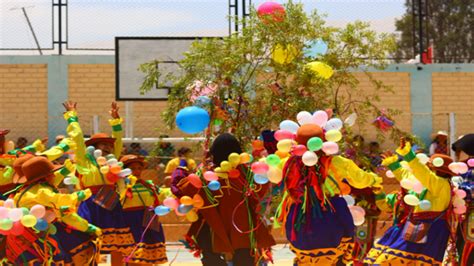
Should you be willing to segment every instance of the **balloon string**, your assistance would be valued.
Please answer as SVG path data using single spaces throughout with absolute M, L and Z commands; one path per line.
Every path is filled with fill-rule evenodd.
M 178 250 L 177 250 L 175 255 L 174 258 L 170 261 L 169 266 L 170 266 L 176 261 L 180 251 L 182 248 L 183 247 L 179 247 Z
M 246 199 L 243 199 L 234 209 L 232 213 L 232 223 L 234 227 L 238 232 L 243 234 L 247 234 L 251 233 L 255 231 L 259 228 L 262 223 L 263 222 L 259 219 L 258 218 L 258 222 L 257 226 L 250 230 L 246 231 L 241 230 L 237 225 L 235 222 L 235 217 L 237 209 L 243 204 L 244 204 Z M 250 214 L 249 215 L 250 217 Z
M 154 214 L 148 223 L 141 236 L 140 241 L 136 244 L 134 248 L 131 252 L 124 260 L 125 263 L 128 263 L 131 258 L 135 252 L 138 248 L 139 244 L 143 242 L 144 241 L 144 237 L 146 233 L 150 227 L 153 221 L 156 217 L 158 215 Z M 148 211 L 146 208 L 145 211 Z

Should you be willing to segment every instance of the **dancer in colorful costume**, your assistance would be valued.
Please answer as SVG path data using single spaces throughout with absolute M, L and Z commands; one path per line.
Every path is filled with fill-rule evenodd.
M 219 178 L 220 189 L 212 191 L 205 185 L 198 189 L 190 182 L 190 177 L 182 178 L 178 185 L 180 195 L 192 196 L 199 195 L 204 201 L 204 205 L 199 208 L 199 217 L 197 221 L 193 222 L 186 236 L 186 245 L 198 256 L 202 255 L 202 264 L 208 266 L 227 266 L 226 260 L 231 260 L 234 266 L 241 266 L 256 265 L 263 259 L 271 259 L 269 252 L 270 247 L 275 245 L 275 241 L 258 212 L 258 207 L 263 196 L 268 189 L 268 185 L 254 184 L 253 176 L 247 166 L 239 165 L 235 176 L 229 177 L 225 174 L 215 173 L 225 178 Z M 228 159 L 229 155 L 233 153 L 241 154 L 242 150 L 238 141 L 233 135 L 226 133 L 218 136 L 214 141 L 210 150 L 213 166 L 207 167 L 203 166 L 198 170 L 198 175 L 207 171 L 212 170 Z
M 287 238 L 290 243 L 290 248 L 295 254 L 294 265 L 335 265 L 340 262 L 347 263 L 352 260 L 352 251 L 354 239 L 354 222 L 346 202 L 340 195 L 344 192 L 347 193 L 347 185 L 342 182 L 344 178 L 352 186 L 356 188 L 375 187 L 380 187 L 382 179 L 374 174 L 363 171 L 352 161 L 341 156 L 327 156 L 320 150 L 318 162 L 312 166 L 308 166 L 303 163 L 302 156 L 292 155 L 287 161 L 283 169 L 283 181 L 286 191 L 276 216 L 279 222 L 285 224 Z M 321 127 L 313 124 L 306 124 L 298 128 L 296 136 L 296 142 L 301 145 L 306 145 L 309 139 L 316 137 L 323 139 L 324 135 Z
M 82 188 L 89 188 L 92 192 L 92 196 L 81 204 L 78 211 L 79 215 L 102 229 L 103 234 L 102 239 L 101 251 L 105 253 L 112 253 L 112 264 L 120 265 L 122 260 L 122 255 L 125 256 L 132 250 L 135 242 L 131 231 L 124 219 L 122 207 L 120 203 L 120 197 L 125 195 L 126 188 L 124 178 L 114 182 L 102 174 L 94 156 L 89 153 L 87 147 L 92 146 L 102 151 L 102 155 L 106 156 L 110 154 L 115 155 L 115 158 L 119 158 L 122 150 L 122 118 L 119 117 L 117 103 L 112 104 L 111 114 L 112 118 L 108 121 L 112 128 L 112 138 L 104 133 L 99 133 L 92 136 L 92 138 L 85 142 L 82 130 L 78 122 L 76 107 L 76 103 L 70 102 L 66 102 L 62 105 L 67 109 L 63 116 L 68 123 L 67 134 L 73 139 L 77 146 L 75 150 L 75 159 L 77 172 L 80 182 Z
M 160 189 L 150 181 L 146 181 L 140 178 L 142 172 L 146 167 L 147 164 L 143 157 L 135 155 L 125 155 L 119 160 L 125 165 L 123 166 L 132 169 L 132 175 L 138 178 L 134 186 L 129 188 L 122 202 L 125 220 L 132 231 L 134 238 L 136 247 L 126 259 L 128 265 L 145 265 L 162 264 L 167 262 L 165 239 L 163 229 L 158 219 L 154 214 L 153 207 L 160 205 Z
M 27 154 L 17 159 L 14 164 L 16 175 L 25 177 L 26 181 L 15 195 L 14 199 L 17 208 L 24 207 L 33 210 L 35 205 L 39 205 L 48 212 L 52 212 L 57 218 L 53 220 L 49 230 L 43 233 L 40 229 L 36 232 L 29 228 L 23 228 L 22 234 L 8 234 L 6 244 L 6 254 L 8 259 L 16 265 L 57 265 L 90 265 L 94 258 L 95 246 L 92 241 L 95 237 L 101 235 L 101 230 L 80 217 L 76 212 L 77 207 L 81 201 L 86 200 L 91 194 L 90 190 L 79 191 L 72 194 L 59 194 L 53 182 L 55 178 L 55 171 L 59 170 L 60 166 L 55 166 L 44 157 L 37 157 Z M 53 236 L 49 233 L 53 224 L 57 231 Z
M 410 143 L 402 139 L 401 144 L 397 151 L 404 159 L 412 171 L 402 168 L 397 155 L 391 156 L 383 160 L 383 164 L 389 167 L 398 180 L 410 179 L 412 175 L 425 187 L 420 194 L 411 191 L 403 198 L 407 204 L 416 205 L 406 217 L 387 230 L 384 235 L 373 247 L 366 258 L 365 263 L 377 265 L 401 265 L 405 264 L 416 265 L 441 265 L 445 254 L 450 233 L 447 221 L 448 210 L 451 200 L 451 191 L 450 178 L 453 174 L 447 166 L 453 161 L 447 155 L 437 154 L 432 156 L 427 166 L 423 164 L 411 149 Z M 442 158 L 444 163 L 439 167 L 434 167 L 433 162 L 436 158 Z M 430 206 L 418 205 L 419 199 L 429 201 Z

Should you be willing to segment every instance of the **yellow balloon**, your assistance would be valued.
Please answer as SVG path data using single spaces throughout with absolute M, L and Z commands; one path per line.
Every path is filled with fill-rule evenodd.
M 277 44 L 279 45 L 276 45 L 273 51 L 272 56 L 273 61 L 274 61 L 279 64 L 286 64 L 291 63 L 298 54 L 298 52 L 296 48 L 295 47 L 291 45 L 287 45 L 286 48 L 281 45 Z
M 196 212 L 193 210 L 189 211 L 186 215 L 186 218 L 189 220 L 187 221 L 194 222 L 198 220 L 198 216 Z
M 35 226 L 37 222 L 37 218 L 34 216 L 29 214 L 24 216 L 21 219 L 21 224 L 24 226 L 29 228 Z
M 315 62 L 311 62 L 306 65 L 308 69 L 312 71 L 320 77 L 325 79 L 329 79 L 333 74 L 334 72 L 332 68 L 328 65 L 322 62 L 316 61 Z
M 186 205 L 193 205 L 193 203 L 194 203 L 192 198 L 188 196 L 182 196 L 180 199 L 180 203 Z
M 223 161 L 222 163 L 221 161 L 220 168 L 223 172 L 227 172 L 231 170 L 232 169 L 232 165 L 227 161 Z
M 330 130 L 326 132 L 325 135 L 326 140 L 334 142 L 337 142 L 341 140 L 342 139 L 342 135 L 340 131 L 338 130 Z
M 267 174 L 268 176 L 269 181 L 275 184 L 279 184 L 282 179 L 282 170 L 276 167 L 270 167 L 270 168 Z
M 231 153 L 228 158 L 229 161 L 234 167 L 240 164 L 241 158 L 239 154 L 235 153 Z
M 282 152 L 285 153 L 289 153 L 291 149 L 293 142 L 292 144 L 292 140 L 288 139 L 286 139 L 279 141 L 277 144 L 277 149 Z
M 228 178 L 228 174 L 224 171 L 223 171 L 221 167 L 218 167 L 214 169 L 215 174 L 219 177 L 222 178 Z

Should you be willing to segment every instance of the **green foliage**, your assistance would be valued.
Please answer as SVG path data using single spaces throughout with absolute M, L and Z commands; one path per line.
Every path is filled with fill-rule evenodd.
M 144 63 L 140 68 L 147 76 L 140 90 L 143 94 L 154 88 L 159 80 L 174 84 L 170 91 L 167 110 L 162 115 L 168 127 L 174 127 L 175 114 L 184 107 L 192 105 L 191 99 L 193 95 L 199 94 L 199 90 L 190 85 L 198 80 L 216 87 L 216 91 L 210 95 L 214 103 L 208 108 L 212 116 L 223 121 L 222 125 L 210 131 L 216 133 L 230 131 L 247 143 L 266 128 L 275 128 L 275 124 L 286 119 L 295 119 L 297 113 L 303 110 L 314 111 L 318 109 L 332 108 L 335 114 L 344 118 L 354 111 L 359 115 L 358 123 L 364 123 L 375 118 L 381 111 L 374 105 L 379 101 L 378 92 L 392 89 L 374 78 L 368 71 L 372 69 L 382 69 L 386 63 L 383 59 L 394 51 L 395 44 L 393 36 L 385 34 L 378 34 L 369 28 L 369 23 L 357 22 L 347 24 L 345 28 L 328 27 L 316 11 L 309 15 L 304 12 L 301 4 L 295 4 L 290 1 L 286 6 L 286 19 L 282 22 L 262 23 L 253 9 L 250 17 L 245 20 L 245 26 L 242 31 L 225 38 L 206 39 L 194 42 L 183 60 L 179 62 L 184 74 L 180 76 L 169 76 L 158 79 L 160 74 L 156 67 L 156 62 Z M 305 57 L 302 52 L 306 42 L 321 38 L 329 45 L 328 53 L 316 59 Z M 283 47 L 292 46 L 299 52 L 289 64 L 277 64 L 272 59 L 272 50 L 278 45 Z M 309 72 L 305 65 L 313 61 L 323 61 L 335 70 L 334 76 L 327 80 L 320 78 Z M 376 89 L 376 93 L 363 91 L 359 86 L 354 70 L 365 73 Z M 394 114 L 394 110 L 386 110 L 387 114 Z M 243 25 L 243 20 L 235 22 Z

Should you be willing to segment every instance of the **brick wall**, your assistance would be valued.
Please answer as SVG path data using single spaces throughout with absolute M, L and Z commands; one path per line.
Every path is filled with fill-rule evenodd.
M 42 138 L 47 136 L 48 120 L 47 90 L 48 86 L 47 73 L 47 65 L 43 64 L 10 64 L 0 65 L 0 128 L 10 129 L 11 133 L 6 138 L 15 141 L 19 137 L 25 137 L 31 142 L 36 138 Z

